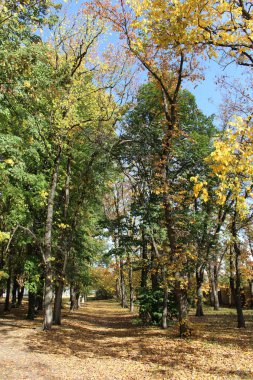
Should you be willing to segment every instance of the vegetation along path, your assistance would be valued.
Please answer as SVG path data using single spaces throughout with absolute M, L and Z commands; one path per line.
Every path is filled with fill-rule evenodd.
M 41 320 L 40 316 L 33 322 L 25 320 L 25 313 L 21 315 L 25 310 L 12 309 L 12 314 L 6 314 L 0 321 L 0 358 L 1 366 L 0 379 L 85 379 L 89 380 L 160 379 L 252 379 L 253 375 L 252 354 L 253 356 L 252 316 L 246 316 L 248 328 L 242 331 L 235 329 L 236 318 L 232 311 L 226 309 L 215 312 L 206 310 L 206 316 L 196 321 L 196 317 L 191 317 L 195 327 L 191 338 L 183 340 L 177 337 L 177 327 L 173 326 L 164 331 L 154 327 L 145 327 L 137 326 L 133 317 L 127 310 L 123 310 L 113 301 L 92 301 L 87 303 L 77 311 L 70 313 L 65 310 L 64 315 L 62 328 L 54 327 L 52 331 L 47 333 L 40 331 Z

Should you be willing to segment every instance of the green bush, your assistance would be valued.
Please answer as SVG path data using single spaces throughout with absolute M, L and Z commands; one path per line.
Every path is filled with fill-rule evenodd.
M 105 289 L 101 289 L 103 288 L 96 290 L 96 299 L 99 300 L 104 300 L 111 299 L 113 298 L 113 294 L 110 292 L 109 292 Z
M 159 325 L 161 324 L 163 308 L 163 289 L 153 290 L 150 288 L 146 288 L 140 290 L 138 298 L 139 309 L 139 313 L 143 323 L 148 324 Z M 169 292 L 168 307 L 168 319 L 172 320 L 175 317 L 177 317 L 177 312 L 174 294 L 171 292 Z

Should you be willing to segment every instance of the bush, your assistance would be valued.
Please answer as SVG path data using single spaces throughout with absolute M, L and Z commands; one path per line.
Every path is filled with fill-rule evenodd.
M 104 300 L 111 299 L 113 298 L 113 294 L 105 289 L 101 289 L 103 288 L 96 290 L 96 299 L 99 300 Z
M 154 291 L 150 288 L 146 288 L 140 290 L 138 298 L 139 308 L 139 313 L 143 323 L 148 324 L 159 325 L 161 324 L 163 308 L 163 289 L 159 289 Z M 174 294 L 170 291 L 168 302 L 168 319 L 172 320 L 175 317 L 177 317 L 177 311 L 175 299 Z

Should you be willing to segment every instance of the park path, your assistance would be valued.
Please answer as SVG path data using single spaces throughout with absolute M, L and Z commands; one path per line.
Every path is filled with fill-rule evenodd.
M 156 376 L 159 369 L 155 363 L 143 363 L 137 359 L 142 356 L 142 338 L 141 330 L 132 325 L 132 316 L 126 310 L 122 310 L 114 301 L 91 301 L 84 305 L 76 312 L 65 312 L 62 327 L 53 327 L 53 331 L 49 333 L 40 331 L 40 318 L 34 322 L 16 319 L 14 315 L 0 319 L 0 380 L 39 379 L 113 380 L 136 379 L 163 379 L 160 375 Z
M 166 331 L 153 327 L 144 327 L 136 326 L 133 322 L 133 316 L 126 310 L 121 309 L 115 301 L 90 301 L 84 305 L 77 311 L 70 313 L 66 309 L 63 313 L 63 323 L 61 327 L 54 327 L 52 332 L 43 332 L 40 328 L 42 320 L 39 316 L 33 323 L 25 319 L 25 309 L 20 311 L 16 310 L 0 319 L 0 380 L 52 380 L 57 379 L 80 380 L 188 380 L 253 379 L 253 371 L 252 358 L 253 354 L 252 323 L 250 329 L 240 331 L 233 327 L 234 321 L 234 316 L 209 315 L 198 321 L 194 320 L 195 328 L 194 336 L 187 340 L 180 340 L 177 336 L 177 326 L 171 327 Z

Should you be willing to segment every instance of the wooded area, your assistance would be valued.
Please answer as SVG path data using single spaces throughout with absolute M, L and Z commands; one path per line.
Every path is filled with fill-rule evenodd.
M 253 151 L 252 96 L 253 38 L 253 3 L 245 0 L 194 1 L 190 0 L 95 0 L 84 3 L 43 0 L 0 0 L 0 197 L 0 330 L 15 320 L 14 327 L 8 330 L 4 342 L 8 342 L 8 334 L 15 339 L 18 325 L 27 317 L 29 327 L 41 325 L 43 331 L 35 334 L 38 344 L 45 339 L 45 347 L 68 326 L 78 335 L 83 323 L 91 323 L 93 313 L 95 324 L 100 328 L 95 305 L 109 315 L 105 327 L 111 329 L 116 313 L 122 313 L 121 329 L 130 328 L 121 335 L 126 339 L 137 334 L 155 346 L 161 336 L 161 347 L 173 352 L 176 370 L 169 373 L 167 367 L 173 364 L 157 354 L 157 363 L 164 368 L 151 378 L 211 378 L 252 378 L 252 366 L 230 373 L 213 371 L 204 367 L 196 373 L 185 371 L 183 363 L 190 345 L 203 347 L 203 358 L 208 361 L 205 330 L 209 338 L 221 345 L 219 334 L 238 337 L 235 351 L 230 350 L 229 338 L 222 343 L 229 351 L 226 355 L 242 357 L 244 350 L 251 352 L 253 293 Z M 190 82 L 193 88 L 205 80 L 208 65 L 215 61 L 221 70 L 216 84 L 224 99 L 215 116 L 199 108 L 193 92 L 187 90 Z M 239 78 L 224 75 L 227 67 L 240 67 L 243 75 Z M 130 379 L 143 378 L 146 367 L 138 372 L 111 378 Z M 67 340 L 59 337 L 61 349 L 68 345 Z M 87 378 L 81 373 L 67 378 Z M 107 378 L 105 374 L 98 373 L 95 378 Z M 107 356 L 115 357 L 112 352 L 107 351 Z M 7 372 L 6 378 L 16 378 Z

